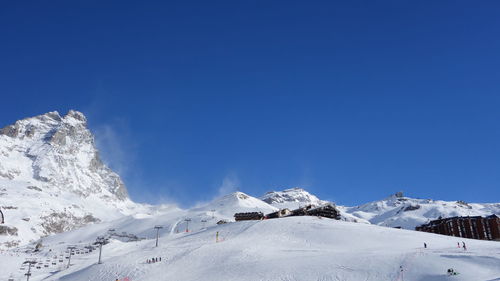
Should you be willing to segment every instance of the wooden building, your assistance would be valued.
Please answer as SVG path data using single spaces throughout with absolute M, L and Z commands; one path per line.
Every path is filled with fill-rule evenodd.
M 316 216 L 329 218 L 339 220 L 340 218 L 340 212 L 336 209 L 334 205 L 330 204 L 326 204 L 324 205 L 318 206 L 308 205 L 291 211 L 291 216 Z
M 308 211 L 314 208 L 314 206 L 312 205 L 306 205 L 308 206 L 301 207 L 291 211 L 291 216 L 304 216 L 308 215 Z
M 475 216 L 441 218 L 429 222 L 429 223 L 416 227 L 417 231 L 427 232 L 452 236 L 467 238 L 486 240 L 496 240 L 500 241 L 500 218 L 494 214 L 487 217 Z
M 311 216 L 316 216 L 329 218 L 339 220 L 341 219 L 340 213 L 334 206 L 330 204 L 327 204 L 308 210 L 307 214 Z
M 320 206 L 310 205 L 305 206 L 294 210 L 284 209 L 268 214 L 265 217 L 262 212 L 258 212 L 236 213 L 234 216 L 236 221 L 253 220 L 271 219 L 292 216 L 315 216 L 329 218 L 333 219 L 340 220 L 340 213 L 333 204 L 325 204 Z
M 215 224 L 219 225 L 229 223 L 225 220 L 220 220 Z
M 234 216 L 236 221 L 255 220 L 261 220 L 264 218 L 264 214 L 261 212 L 246 212 L 244 213 L 236 213 Z
M 289 216 L 293 213 L 288 209 L 286 208 L 275 212 L 267 214 L 266 216 L 266 220 L 267 219 L 279 218 Z

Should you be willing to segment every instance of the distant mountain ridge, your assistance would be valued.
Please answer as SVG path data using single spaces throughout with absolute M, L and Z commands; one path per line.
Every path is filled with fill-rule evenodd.
M 463 201 L 447 201 L 427 199 L 417 199 L 405 197 L 401 191 L 382 200 L 374 201 L 358 206 L 351 207 L 347 206 L 337 205 L 343 220 L 357 222 L 369 223 L 383 226 L 394 227 L 399 227 L 407 229 L 413 229 L 417 226 L 440 217 L 467 216 L 487 216 L 493 214 L 500 215 L 500 203 L 467 203 Z M 329 203 L 328 201 L 322 200 L 303 189 L 297 188 L 286 189 L 282 191 L 275 191 L 267 192 L 261 199 L 273 206 L 279 208 L 295 208 L 309 204 L 318 205 Z
M 462 201 L 448 201 L 428 199 L 418 199 L 406 197 L 401 193 L 397 193 L 379 201 L 375 201 L 358 206 L 345 208 L 346 211 L 356 217 L 369 221 L 373 224 L 392 227 L 399 227 L 407 229 L 413 229 L 417 226 L 441 217 L 468 216 L 487 216 L 493 214 L 500 215 L 500 203 L 469 203 Z

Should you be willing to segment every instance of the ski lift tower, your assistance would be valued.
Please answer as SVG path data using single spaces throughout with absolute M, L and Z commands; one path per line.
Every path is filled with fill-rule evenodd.
M 27 281 L 29 281 L 29 279 L 31 275 L 31 266 L 37 263 L 36 260 L 27 260 L 22 264 L 28 264 L 28 272 L 24 274 L 27 276 Z
M 189 232 L 189 227 L 188 229 L 189 222 L 192 220 L 189 218 L 187 218 L 185 219 L 186 223 L 186 230 L 184 231 Z
M 76 249 L 76 247 L 74 246 L 70 246 L 67 248 L 69 251 L 69 255 L 67 268 L 69 268 L 71 264 L 70 263 L 71 261 L 71 257 L 74 249 Z
M 155 247 L 158 247 L 159 231 L 159 230 L 163 228 L 163 226 L 157 225 L 153 228 L 156 229 L 156 243 Z
M 212 214 L 212 219 L 214 219 L 215 218 L 215 214 L 214 216 L 216 210 L 215 209 L 211 209 L 213 210 L 210 210 Z
M 99 246 L 99 255 L 98 264 L 102 264 L 101 258 L 102 254 L 102 247 L 104 243 L 105 245 L 105 238 L 101 236 L 98 236 L 96 240 L 95 244 L 98 244 Z
M 205 225 L 207 221 L 206 219 L 202 219 L 201 222 L 203 223 L 202 228 L 205 229 Z

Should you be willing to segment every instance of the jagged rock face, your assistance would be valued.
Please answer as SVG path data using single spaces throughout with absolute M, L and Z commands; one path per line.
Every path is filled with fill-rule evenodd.
M 298 203 L 304 205 L 310 204 L 315 205 L 320 205 L 327 202 L 320 200 L 317 196 L 313 195 L 301 188 L 293 188 L 289 189 L 286 189 L 282 191 L 275 191 L 267 192 L 261 199 L 265 202 L 269 204 L 277 204 L 294 203 Z
M 95 147 L 93 136 L 87 127 L 86 117 L 81 113 L 73 110 L 63 117 L 56 112 L 52 112 L 38 116 L 21 120 L 0 130 L 0 178 L 15 180 L 35 180 L 46 184 L 52 188 L 70 191 L 86 197 L 91 194 L 101 194 L 112 199 L 123 200 L 127 197 L 127 191 L 120 177 L 103 164 Z
M 116 219 L 126 215 L 133 214 L 139 205 L 129 200 L 125 186 L 119 176 L 103 164 L 96 149 L 93 136 L 87 127 L 87 120 L 81 112 L 70 111 L 62 118 L 57 111 L 17 121 L 13 124 L 0 129 L 0 208 L 5 216 L 5 223 L 0 230 L 0 248 L 21 245 L 51 234 L 67 231 L 89 224 Z

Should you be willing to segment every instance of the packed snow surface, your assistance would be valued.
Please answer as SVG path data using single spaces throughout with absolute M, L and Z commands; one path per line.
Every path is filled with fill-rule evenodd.
M 128 279 L 145 281 L 170 280 L 202 280 L 206 281 L 261 280 L 406 280 L 464 280 L 485 281 L 500 280 L 500 242 L 471 240 L 419 232 L 313 217 L 290 217 L 260 221 L 234 222 L 216 226 L 213 219 L 204 229 L 199 223 L 189 232 L 172 233 L 168 227 L 160 232 L 159 246 L 155 248 L 153 224 L 161 222 L 160 217 L 155 221 L 130 218 L 128 222 L 130 229 L 136 229 L 151 238 L 136 242 L 125 242 L 113 240 L 103 247 L 103 264 L 97 264 L 98 251 L 73 256 L 70 268 L 65 267 L 67 260 L 62 264 L 34 270 L 32 280 L 68 280 L 75 281 Z M 78 230 L 53 236 L 45 242 L 44 252 L 33 256 L 45 261 L 45 257 L 62 252 L 69 245 L 85 245 L 94 240 L 94 235 L 105 230 L 96 225 L 90 225 Z M 7 252 L 2 255 L 15 255 L 10 259 L 2 258 L 5 267 L 15 280 L 21 280 L 23 271 L 19 270 L 20 264 L 29 254 Z M 148 264 L 147 259 L 161 257 L 161 262 Z M 447 276 L 446 271 L 452 267 L 459 275 Z M 463 241 L 467 244 L 467 251 L 456 246 Z M 164 218 L 164 224 L 171 218 Z M 219 242 L 215 241 L 219 232 Z M 429 247 L 423 247 L 424 241 Z

